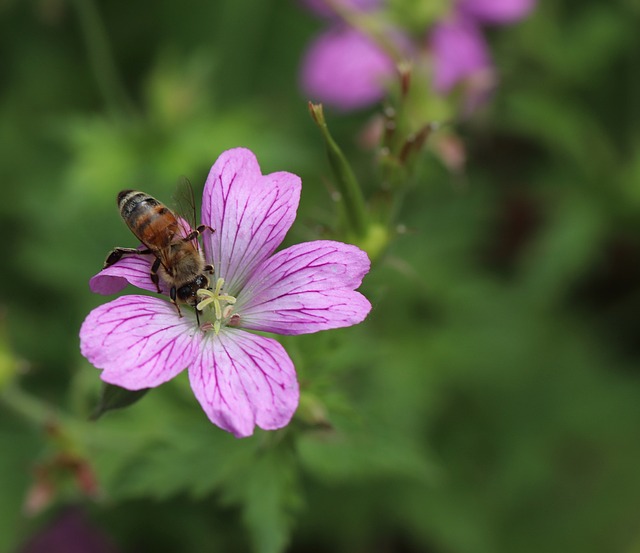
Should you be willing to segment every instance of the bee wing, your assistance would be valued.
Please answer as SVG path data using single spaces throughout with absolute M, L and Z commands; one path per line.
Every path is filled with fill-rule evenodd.
M 173 198 L 176 209 L 176 214 L 181 227 L 181 232 L 182 236 L 188 235 L 191 231 L 195 229 L 197 224 L 196 205 L 195 197 L 191 183 L 186 177 L 182 176 L 179 180 Z

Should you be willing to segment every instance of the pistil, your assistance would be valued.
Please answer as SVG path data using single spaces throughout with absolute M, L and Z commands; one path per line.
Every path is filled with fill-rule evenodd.
M 222 288 L 224 285 L 224 278 L 217 278 L 215 290 L 203 289 L 197 290 L 197 296 L 202 299 L 195 308 L 201 311 L 208 306 L 214 310 L 214 317 L 213 328 L 216 336 L 219 332 L 223 321 L 232 315 L 232 305 L 236 303 L 236 298 L 232 296 L 222 293 Z

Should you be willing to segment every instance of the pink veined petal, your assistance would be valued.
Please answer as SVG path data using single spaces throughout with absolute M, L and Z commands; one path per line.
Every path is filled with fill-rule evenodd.
M 213 423 L 239 437 L 251 436 L 256 425 L 266 430 L 281 428 L 289 422 L 298 405 L 299 389 L 293 364 L 283 347 L 275 340 L 234 329 L 225 329 L 217 336 L 212 336 L 204 340 L 198 357 L 189 370 L 191 385 L 195 395 L 209 418 Z
M 279 252 L 257 268 L 238 298 L 234 311 L 240 315 L 240 325 L 244 328 L 287 334 L 301 334 L 348 326 L 361 322 L 371 310 L 371 304 L 363 295 L 355 291 L 370 268 L 370 262 L 366 253 L 354 246 L 332 241 L 321 240 L 296 245 Z
M 152 264 L 157 260 L 153 254 L 145 255 L 125 255 L 115 264 L 102 270 L 91 278 L 89 284 L 92 291 L 99 294 L 106 295 L 117 293 L 125 288 L 127 284 L 131 284 L 141 289 L 156 292 L 158 291 L 150 276 Z M 183 218 L 178 216 L 180 236 L 185 236 L 191 232 L 191 225 Z M 161 279 L 159 283 L 161 293 L 168 295 L 170 289 Z M 147 247 L 141 244 L 137 249 L 141 250 Z
M 479 21 L 484 23 L 505 24 L 512 23 L 524 18 L 532 11 L 535 6 L 535 0 L 460 0 L 457 6 L 460 12 Z
M 157 292 L 156 286 L 152 281 L 150 276 L 152 264 L 156 258 L 150 254 L 148 255 L 128 255 L 124 256 L 115 264 L 102 270 L 91 278 L 89 282 L 90 289 L 95 293 L 106 295 L 117 293 L 123 289 L 129 284 L 148 291 Z M 160 287 L 162 292 L 168 295 L 168 288 L 161 280 Z
M 462 18 L 440 23 L 434 26 L 430 39 L 433 51 L 434 65 L 434 87 L 437 91 L 445 93 L 449 91 L 462 80 L 492 69 L 492 65 L 489 51 L 481 31 L 471 20 Z
M 91 311 L 83 323 L 80 332 L 80 345 L 82 354 L 96 367 L 103 370 L 101 377 L 104 381 L 132 390 L 155 387 L 169 380 L 186 368 L 194 359 L 201 337 L 192 313 L 185 313 L 181 319 L 174 306 L 158 298 L 135 295 L 131 295 L 118 298 Z
M 225 279 L 225 291 L 233 296 L 240 290 L 255 268 L 279 246 L 295 218 L 300 196 L 301 182 L 298 176 L 285 172 L 278 172 L 266 175 L 262 174 L 255 155 L 247 149 L 237 148 L 222 153 L 209 173 L 203 195 L 202 222 L 216 229 L 214 233 L 203 237 L 206 258 L 214 264 L 217 275 Z
M 267 303 L 240 314 L 242 328 L 276 333 L 286 335 L 304 334 L 350 326 L 362 322 L 371 310 L 371 304 L 363 295 L 356 291 L 343 290 L 304 292 L 284 296 L 271 303 Z
M 373 41 L 358 31 L 345 27 L 336 27 L 318 36 L 311 45 L 306 53 L 302 63 L 301 78 L 302 90 L 314 101 L 319 101 L 346 111 L 364 108 L 375 104 L 384 97 L 386 91 L 385 84 L 394 78 L 396 70 L 393 60 Z

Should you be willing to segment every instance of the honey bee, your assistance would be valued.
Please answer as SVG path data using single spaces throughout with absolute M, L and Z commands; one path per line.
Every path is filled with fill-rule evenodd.
M 185 232 L 184 227 L 177 215 L 165 205 L 146 193 L 133 190 L 122 190 L 116 198 L 121 216 L 129 228 L 145 247 L 144 249 L 116 247 L 108 255 L 104 264 L 104 269 L 116 263 L 125 255 L 139 255 L 152 254 L 155 258 L 150 273 L 151 280 L 160 293 L 160 279 L 170 287 L 169 297 L 181 316 L 180 303 L 195 307 L 198 303 L 197 290 L 209 287 L 209 278 L 205 273 L 213 274 L 213 265 L 206 264 L 196 238 L 206 230 L 213 232 L 212 228 L 206 225 L 199 225 L 195 229 Z

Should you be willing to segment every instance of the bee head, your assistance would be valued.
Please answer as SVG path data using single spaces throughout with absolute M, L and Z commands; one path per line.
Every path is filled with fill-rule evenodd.
M 194 306 L 198 303 L 197 290 L 209 287 L 209 278 L 203 274 L 200 274 L 192 281 L 176 289 L 174 287 L 171 291 L 171 299 L 178 302 Z

